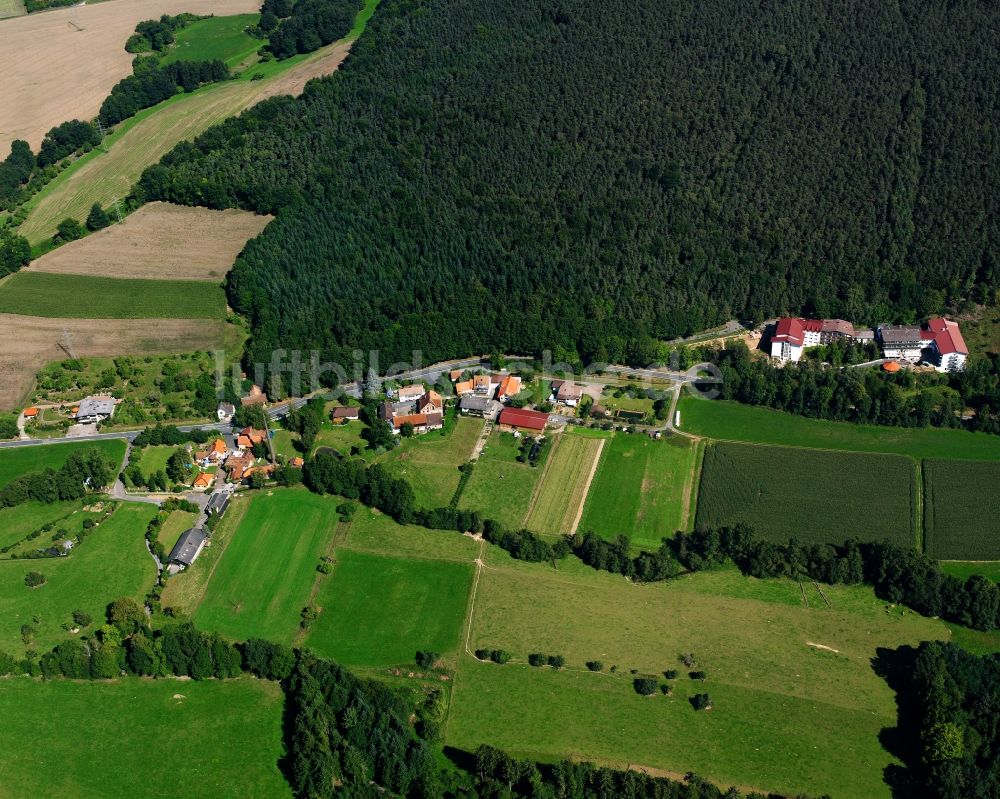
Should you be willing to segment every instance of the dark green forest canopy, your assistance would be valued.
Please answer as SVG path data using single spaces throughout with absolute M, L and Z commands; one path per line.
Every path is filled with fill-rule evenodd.
M 301 99 L 276 98 L 178 148 L 145 174 L 138 193 L 147 198 L 278 213 L 278 219 L 243 253 L 229 279 L 230 300 L 254 326 L 249 359 L 265 360 L 274 347 L 317 349 L 338 358 L 356 347 L 378 347 L 390 360 L 419 347 L 429 359 L 496 350 L 535 352 L 559 346 L 588 358 L 640 361 L 652 354 L 651 341 L 704 328 L 729 318 L 800 312 L 871 322 L 915 318 L 1000 285 L 1000 137 L 1000 7 L 982 0 L 869 2 L 862 0 L 789 0 L 748 5 L 742 0 L 642 0 L 619 5 L 600 0 L 384 0 L 339 74 L 311 85 Z

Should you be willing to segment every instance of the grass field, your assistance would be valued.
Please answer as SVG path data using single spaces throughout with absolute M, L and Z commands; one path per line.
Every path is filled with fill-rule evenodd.
M 194 615 L 195 622 L 203 629 L 217 631 L 230 638 L 240 640 L 255 636 L 290 644 L 298 630 L 301 609 L 308 604 L 321 557 L 330 547 L 337 522 L 335 499 L 321 497 L 302 490 L 282 490 L 253 497 L 242 521 L 215 567 L 204 596 Z
M 224 797 L 291 797 L 291 791 L 276 765 L 282 755 L 282 694 L 278 684 L 260 680 L 203 681 L 143 680 L 130 678 L 112 682 L 35 681 L 24 679 L 0 680 L 0 704 L 4 709 L 4 722 L 0 727 L 0 750 L 5 751 L 0 797 L 59 796 L 80 799 L 133 799 L 165 792 L 178 796 L 212 799 Z M 121 763 L 136 767 L 108 768 L 107 753 L 113 751 Z M 151 742 L 155 742 L 155 756 L 150 756 Z
M 21 625 L 30 624 L 36 631 L 31 648 L 42 652 L 70 635 L 60 627 L 78 609 L 88 612 L 100 625 L 108 602 L 125 595 L 140 600 L 152 586 L 155 579 L 155 566 L 145 547 L 144 532 L 157 509 L 152 505 L 125 504 L 91 533 L 69 557 L 38 560 L 0 561 L 0 606 L 5 610 L 0 616 L 0 649 L 20 653 L 25 649 L 21 634 Z M 40 571 L 48 581 L 43 585 L 29 590 L 22 581 L 28 571 Z
M 384 556 L 338 549 L 336 566 L 317 592 L 316 603 L 322 610 L 306 641 L 306 646 L 318 653 L 352 667 L 374 667 L 412 664 L 417 649 L 451 654 L 458 649 L 474 567 L 471 561 L 464 563 Z
M 175 43 L 160 60 L 163 65 L 180 60 L 223 60 L 231 69 L 238 66 L 261 47 L 261 41 L 252 37 L 244 31 L 246 27 L 257 24 L 260 14 L 241 14 L 243 15 L 219 16 L 197 21 L 179 30 L 175 36 Z
M 49 504 L 38 502 L 30 502 L 11 507 L 0 508 L 0 547 L 11 545 L 48 523 L 57 522 L 82 507 L 80 501 L 63 501 Z M 35 540 L 40 544 L 45 539 L 41 537 Z M 58 529 L 60 525 L 55 525 L 54 529 Z
M 944 624 L 910 613 L 891 615 L 868 588 L 839 586 L 824 589 L 833 605 L 829 610 L 814 591 L 809 608 L 803 605 L 797 583 L 784 580 L 757 581 L 731 570 L 693 575 L 665 583 L 642 586 L 579 566 L 551 567 L 516 562 L 492 549 L 477 592 L 471 646 L 505 647 L 520 661 L 499 667 L 463 657 L 454 686 L 445 743 L 469 750 L 484 741 L 516 753 L 548 759 L 567 756 L 625 766 L 632 763 L 683 773 L 691 770 L 718 783 L 788 793 L 828 794 L 849 799 L 889 797 L 881 771 L 892 759 L 880 746 L 879 731 L 896 723 L 894 694 L 870 667 L 877 649 L 950 636 Z M 657 676 L 667 669 L 685 670 L 678 657 L 690 651 L 709 678 L 704 685 L 679 677 L 673 697 L 640 698 L 633 692 L 631 669 Z M 523 664 L 528 653 L 535 652 L 564 655 L 566 670 L 534 669 Z M 708 690 L 716 707 L 709 713 L 695 713 L 685 698 Z M 593 659 L 605 664 L 601 674 L 585 672 L 584 662 Z
M 0 287 L 0 312 L 37 316 L 102 319 L 159 318 L 182 319 L 220 319 L 225 317 L 226 303 L 222 287 L 198 281 L 133 280 L 73 275 L 26 272 L 14 275 Z
M 662 538 L 687 527 L 689 506 L 697 489 L 696 461 L 697 448 L 690 440 L 680 437 L 654 441 L 645 436 L 616 434 L 605 448 L 585 506 L 579 529 L 583 531 L 593 531 L 609 539 L 625 534 L 631 538 L 634 546 L 649 549 L 658 547 Z
M 458 485 L 460 476 L 459 467 L 468 461 L 483 426 L 482 420 L 458 418 L 453 427 L 405 440 L 385 457 L 384 463 L 391 473 L 408 481 L 413 489 L 418 507 L 434 508 L 448 505 Z
M 167 461 L 180 447 L 173 445 L 154 445 L 145 447 L 137 451 L 133 451 L 131 458 L 133 461 L 138 455 L 138 463 L 144 475 L 148 475 L 166 469 Z
M 400 525 L 378 511 L 360 506 L 351 523 L 344 546 L 352 551 L 400 557 L 427 558 L 450 561 L 470 562 L 478 556 L 479 546 L 471 537 L 457 535 L 449 531 L 434 531 L 412 525 Z
M 925 550 L 932 557 L 953 560 L 1000 560 L 1000 463 L 927 460 L 923 462 Z
M 21 0 L 0 0 L 0 19 L 9 18 L 26 14 L 25 8 Z
M 20 475 L 49 468 L 57 469 L 62 466 L 73 452 L 80 451 L 84 452 L 95 448 L 101 451 L 118 466 L 125 457 L 125 442 L 121 440 L 101 440 L 86 442 L 6 448 L 0 449 L 0 488 Z
M 463 492 L 458 506 L 463 509 L 478 510 L 487 518 L 495 519 L 510 527 L 520 527 L 523 522 L 537 483 L 541 476 L 542 468 L 520 463 L 516 460 L 520 441 L 510 433 L 493 432 L 490 437 Z
M 558 534 L 574 532 L 574 524 L 577 519 L 581 506 L 587 498 L 588 484 L 601 452 L 608 443 L 607 439 L 576 435 L 568 431 L 558 437 L 544 467 L 542 480 L 535 493 L 525 524 L 531 530 L 542 533 Z
M 1000 583 L 1000 561 L 941 561 L 940 566 L 943 572 L 960 578 L 964 580 L 973 575 L 979 575 Z
M 192 528 L 198 518 L 198 514 L 179 510 L 171 512 L 159 531 L 157 538 L 168 553 L 177 542 L 181 534 Z
M 916 467 L 912 460 L 894 456 L 712 442 L 705 452 L 696 522 L 712 528 L 746 522 L 762 537 L 781 544 L 795 537 L 800 543 L 840 543 L 852 537 L 867 541 L 888 540 L 901 546 L 916 546 L 915 519 L 917 490 Z
M 965 431 L 928 428 L 903 428 L 854 424 L 811 419 L 765 408 L 750 406 L 728 401 L 710 401 L 684 395 L 680 401 L 681 421 L 680 429 L 687 433 L 718 439 L 768 444 L 906 455 L 919 459 L 930 458 L 973 460 L 1000 460 L 1000 436 Z

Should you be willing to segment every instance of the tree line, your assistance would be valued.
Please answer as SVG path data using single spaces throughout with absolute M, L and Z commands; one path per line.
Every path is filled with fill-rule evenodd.
M 152 51 L 162 52 L 175 42 L 175 32 L 180 29 L 203 17 L 188 13 L 184 13 L 174 16 L 163 14 L 158 20 L 154 19 L 140 21 L 135 28 L 135 33 L 126 41 L 125 50 L 130 53 L 140 53 Z
M 228 79 L 230 75 L 228 67 L 220 59 L 197 61 L 176 61 L 161 67 L 158 58 L 154 56 L 146 57 L 139 56 L 133 62 L 133 74 L 124 78 L 115 85 L 100 107 L 99 118 L 104 125 L 111 126 L 132 116 L 140 110 L 153 106 L 175 95 L 178 91 L 191 92 L 203 85 Z
M 362 5 L 361 0 L 298 0 L 290 9 L 287 19 L 281 21 L 269 32 L 269 43 L 265 49 L 280 60 L 296 54 L 309 53 L 343 38 L 351 29 L 355 18 Z M 276 21 L 281 15 L 274 12 L 289 10 L 286 4 L 271 1 L 262 5 L 262 26 L 271 24 L 271 17 L 266 23 L 263 15 L 273 13 Z
M 59 469 L 50 468 L 21 475 L 0 489 L 0 507 L 10 507 L 33 501 L 49 504 L 60 501 L 80 499 L 89 493 L 103 490 L 113 479 L 117 465 L 110 463 L 107 457 L 97 448 L 86 451 L 73 452 Z

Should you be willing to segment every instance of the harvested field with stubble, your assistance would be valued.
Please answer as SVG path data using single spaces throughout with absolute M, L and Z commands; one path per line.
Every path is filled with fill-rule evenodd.
M 25 139 L 36 152 L 45 133 L 53 126 L 72 118 L 89 119 L 94 117 L 114 84 L 131 72 L 132 56 L 123 47 L 139 21 L 184 12 L 216 16 L 257 12 L 259 0 L 110 0 L 92 5 L 70 7 L 8 20 L 0 28 L 0 71 L 5 77 L 0 83 L 0 153 L 7 155 L 13 139 Z
M 95 319 L 56 319 L 0 313 L 0 327 L 6 334 L 0 338 L 0 410 L 15 409 L 31 388 L 36 372 L 48 362 L 65 359 L 71 354 L 76 357 L 90 357 L 187 352 L 221 346 L 226 340 L 227 324 L 221 320 L 202 319 L 130 320 Z
M 93 275 L 96 269 L 103 277 L 115 278 L 167 280 L 171 279 L 221 281 L 248 240 L 259 234 L 272 218 L 234 209 L 220 211 L 155 202 L 140 208 L 122 222 L 50 252 L 33 262 L 25 272 Z

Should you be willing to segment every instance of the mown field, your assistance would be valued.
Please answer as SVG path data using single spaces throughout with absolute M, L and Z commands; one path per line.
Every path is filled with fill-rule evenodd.
M 846 799 L 876 799 L 890 796 L 881 770 L 894 760 L 880 745 L 879 732 L 896 724 L 894 694 L 869 664 L 877 649 L 949 636 L 946 625 L 911 613 L 890 616 L 868 588 L 824 587 L 833 607 L 828 609 L 815 592 L 805 608 L 797 583 L 785 580 L 756 581 L 731 570 L 693 575 L 666 583 L 642 586 L 568 562 L 559 568 L 516 562 L 490 548 L 476 598 L 471 646 L 500 647 L 513 653 L 516 661 L 501 667 L 463 656 L 453 692 L 445 743 L 465 749 L 487 742 L 519 754 L 547 758 L 567 756 L 624 766 L 637 764 L 682 773 L 691 770 L 716 782 L 786 793 L 828 794 Z M 648 675 L 679 669 L 672 697 L 641 698 L 633 692 L 631 668 Z M 523 662 L 531 651 L 564 655 L 567 665 L 563 671 L 531 668 Z M 691 682 L 678 658 L 689 651 L 709 677 L 705 683 Z M 711 695 L 715 709 L 705 713 L 694 712 L 686 698 L 704 690 Z M 602 661 L 602 673 L 586 672 L 585 661 Z
M 1000 463 L 964 461 L 929 460 L 923 461 L 925 550 L 932 557 L 951 560 L 1000 560 Z
M 261 47 L 261 41 L 250 36 L 244 31 L 248 26 L 256 25 L 259 20 L 259 14 L 239 14 L 241 15 L 217 16 L 197 21 L 178 31 L 175 35 L 175 43 L 160 60 L 163 65 L 180 60 L 222 60 L 231 68 L 237 67 Z
M 372 667 L 412 664 L 416 650 L 427 650 L 445 654 L 458 650 L 474 566 L 471 561 L 463 563 L 408 557 L 390 557 L 338 548 L 335 568 L 317 592 L 316 601 L 321 611 L 306 640 L 306 647 L 351 667 Z
M 579 531 L 593 531 L 611 540 L 621 534 L 630 536 L 634 546 L 653 550 L 660 545 L 661 539 L 687 528 L 689 509 L 697 489 L 697 447 L 688 439 L 677 436 L 656 442 L 645 436 L 616 434 L 606 446 L 587 499 Z
M 11 507 L 0 508 L 0 547 L 11 545 L 48 523 L 55 523 L 71 514 L 82 506 L 81 501 L 64 501 L 53 503 L 29 502 Z
M 412 486 L 418 507 L 433 508 L 448 505 L 457 489 L 460 477 L 459 466 L 468 462 L 474 446 L 483 428 L 482 420 L 458 418 L 451 427 L 405 440 L 385 457 L 384 463 L 391 473 L 406 480 Z M 360 431 L 360 423 L 352 423 L 355 429 Z M 348 430 L 343 434 L 350 436 L 355 430 Z
M 751 525 L 762 538 L 783 544 L 793 537 L 802 543 L 840 543 L 850 538 L 871 541 L 887 539 L 901 546 L 916 546 L 915 518 L 917 493 L 916 464 L 910 459 L 893 456 L 713 442 L 706 449 L 698 499 L 697 524 L 715 528 L 742 522 Z
M 493 518 L 510 527 L 520 527 L 523 523 L 537 483 L 541 476 L 542 468 L 520 463 L 516 460 L 520 443 L 512 434 L 494 431 L 491 435 L 476 464 L 459 502 L 459 508 L 481 511 L 485 518 Z
M 581 506 L 587 498 L 588 484 L 601 451 L 608 443 L 607 438 L 576 435 L 570 430 L 557 438 L 544 466 L 542 480 L 532 499 L 526 522 L 528 528 L 539 533 L 560 534 L 574 532 L 574 526 L 579 514 Z
M 193 527 L 198 518 L 198 514 L 179 510 L 171 513 L 161 527 L 158 534 L 157 539 L 164 547 L 168 554 L 182 534 Z
M 240 641 L 255 636 L 290 644 L 298 631 L 301 610 L 309 603 L 320 559 L 329 549 L 337 524 L 336 501 L 298 489 L 261 493 L 251 499 L 249 508 L 218 561 L 193 618 L 200 627 Z
M 750 406 L 728 401 L 711 401 L 683 395 L 678 406 L 681 413 L 681 430 L 687 433 L 711 438 L 754 443 L 906 455 L 919 459 L 930 458 L 973 460 L 1000 460 L 1000 436 L 965 431 L 928 428 L 903 428 L 855 424 L 811 419 L 766 408 Z
M 14 275 L 0 287 L 0 312 L 33 316 L 100 319 L 166 318 L 171 319 L 220 319 L 225 317 L 226 301 L 221 286 L 198 281 L 174 280 L 132 280 L 75 275 L 23 272 Z
M 91 532 L 84 542 L 67 557 L 33 560 L 0 561 L 0 606 L 4 611 L 0 616 L 0 649 L 13 653 L 23 653 L 27 648 L 42 652 L 71 635 L 62 629 L 63 624 L 70 621 L 73 611 L 82 610 L 91 615 L 98 626 L 102 623 L 107 604 L 116 598 L 126 596 L 141 600 L 155 581 L 155 566 L 145 547 L 144 532 L 157 509 L 152 505 L 123 504 L 110 517 Z M 46 584 L 28 589 L 23 582 L 28 571 L 40 571 L 46 578 Z M 29 646 L 23 641 L 21 629 L 26 623 L 34 629 Z
M 291 790 L 277 766 L 282 754 L 282 720 L 283 696 L 278 684 L 261 680 L 201 681 L 127 679 L 106 682 L 42 681 L 23 679 L 0 680 L 0 704 L 4 709 L 0 733 L 0 748 L 4 753 L 0 797 L 73 797 L 77 799 L 130 799 L 158 794 L 211 799 L 223 797 L 291 797 Z M 113 752 L 117 766 L 110 767 L 107 753 Z
M 121 463 L 125 455 L 125 442 L 121 440 L 101 440 L 85 442 L 5 448 L 0 449 L 0 488 L 15 478 L 23 474 L 48 468 L 57 469 L 62 466 L 73 452 L 97 448 L 117 464 Z

